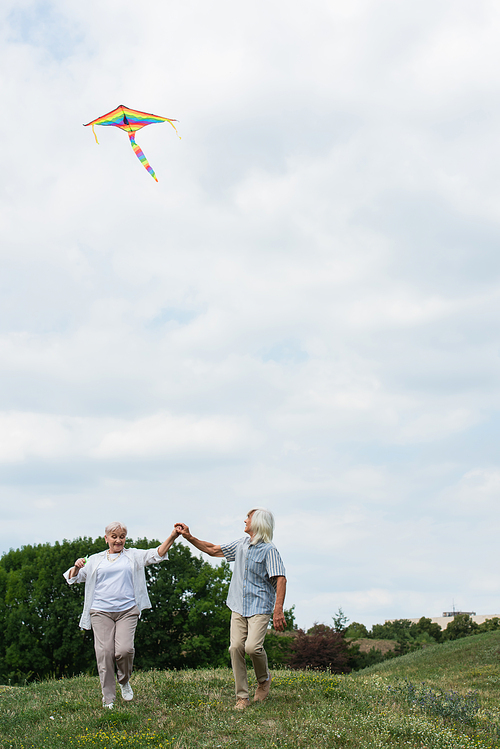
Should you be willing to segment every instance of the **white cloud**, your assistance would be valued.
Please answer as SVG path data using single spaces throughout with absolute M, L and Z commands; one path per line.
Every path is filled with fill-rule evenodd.
M 496 516 L 496 510 L 500 494 L 500 470 L 496 468 L 486 468 L 478 467 L 465 473 L 454 486 L 447 487 L 441 498 L 442 503 L 453 512 L 469 516 L 476 516 L 478 512 L 484 517 L 490 515 Z
M 277 540 L 290 570 L 289 603 L 297 602 L 300 625 L 328 619 L 337 600 L 351 619 L 441 613 L 454 597 L 462 608 L 495 610 L 496 584 L 480 572 L 495 563 L 485 543 L 498 528 L 497 412 L 500 407 L 498 339 L 499 255 L 498 37 L 500 14 L 492 2 L 329 2 L 252 4 L 145 1 L 139 11 L 130 0 L 68 4 L 7 1 L 2 7 L 0 63 L 9 73 L 1 83 L 4 118 L 0 223 L 0 486 L 4 515 L 0 547 L 101 532 L 105 512 L 122 518 L 141 535 L 159 535 L 178 505 L 210 535 L 238 534 L 248 503 L 269 504 L 277 512 Z M 180 142 L 166 124 L 144 128 L 136 136 L 160 179 L 156 185 L 137 160 L 123 132 L 100 127 L 98 147 L 83 124 L 121 104 L 179 119 Z M 89 510 L 84 528 L 77 509 L 83 502 Z
M 213 418 L 199 419 L 184 417 L 173 417 L 169 414 L 159 414 L 118 428 L 105 434 L 94 451 L 96 458 L 133 459 L 165 457 L 174 454 L 192 455 L 197 454 L 230 456 L 246 448 L 252 449 L 252 443 L 258 444 L 258 435 L 250 435 L 234 420 L 226 418 Z
M 198 418 L 185 416 L 177 417 L 167 413 L 161 413 L 135 420 L 103 419 L 60 416 L 45 414 L 11 412 L 0 414 L 0 463 L 28 461 L 32 458 L 52 461 L 70 458 L 108 460 L 146 459 L 155 460 L 179 455 L 229 458 L 245 450 L 252 450 L 259 442 L 259 435 L 231 418 Z

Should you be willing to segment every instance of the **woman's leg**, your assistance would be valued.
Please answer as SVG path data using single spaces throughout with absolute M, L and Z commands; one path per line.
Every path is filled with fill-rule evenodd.
M 134 645 L 134 638 L 140 612 L 137 606 L 125 611 L 114 614 L 116 621 L 114 647 L 114 656 L 117 668 L 117 676 L 118 682 L 122 685 L 127 684 L 132 673 L 135 652 Z
M 112 704 L 115 700 L 116 694 L 115 671 L 115 622 L 112 617 L 115 616 L 111 613 L 95 611 L 90 612 L 93 634 L 94 632 L 94 645 L 103 698 L 103 704 Z

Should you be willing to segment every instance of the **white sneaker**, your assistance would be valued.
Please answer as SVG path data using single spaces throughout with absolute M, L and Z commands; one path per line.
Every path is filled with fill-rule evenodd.
M 128 682 L 124 685 L 120 684 L 121 691 L 123 699 L 126 701 L 130 701 L 133 699 L 134 695 L 130 682 Z

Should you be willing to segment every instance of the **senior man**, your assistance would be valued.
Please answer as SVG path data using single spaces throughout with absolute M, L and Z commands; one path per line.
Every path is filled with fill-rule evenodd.
M 283 609 L 286 590 L 285 570 L 280 554 L 272 542 L 274 527 L 274 517 L 268 510 L 257 508 L 250 511 L 245 520 L 245 532 L 247 536 L 225 545 L 218 545 L 195 538 L 186 524 L 178 523 L 174 527 L 183 537 L 199 550 L 213 557 L 225 557 L 227 561 L 235 563 L 226 603 L 232 612 L 230 630 L 230 651 L 237 701 L 234 709 L 243 710 L 250 705 L 245 652 L 250 656 L 258 683 L 253 702 L 264 701 L 270 692 L 271 680 L 266 652 L 263 645 L 271 615 L 273 616 L 273 625 L 276 630 L 283 630 L 286 624 Z

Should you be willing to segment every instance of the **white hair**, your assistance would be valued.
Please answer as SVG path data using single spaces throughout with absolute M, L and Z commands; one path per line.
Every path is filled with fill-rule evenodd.
M 117 521 L 114 521 L 107 525 L 105 529 L 105 535 L 107 536 L 114 532 L 123 531 L 127 534 L 127 527 L 125 526 L 121 523 Z
M 262 508 L 256 508 L 248 511 L 248 516 L 251 516 L 251 520 L 250 527 L 253 534 L 249 545 L 254 545 L 260 542 L 269 543 L 272 541 L 274 529 L 274 515 L 269 511 Z

